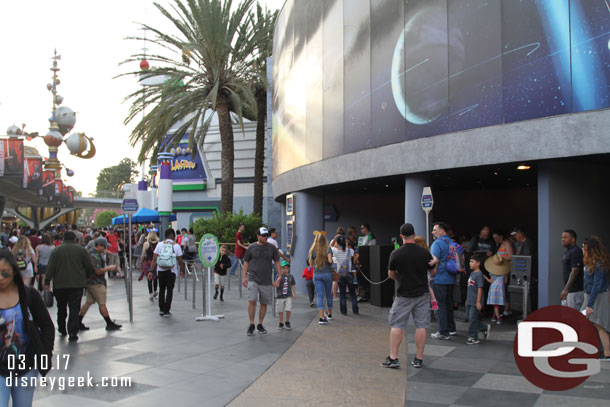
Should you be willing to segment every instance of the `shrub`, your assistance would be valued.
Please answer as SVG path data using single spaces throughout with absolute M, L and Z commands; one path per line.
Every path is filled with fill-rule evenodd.
M 254 214 L 245 215 L 241 209 L 239 213 L 217 214 L 213 217 L 205 218 L 201 218 L 196 221 L 193 226 L 195 236 L 198 242 L 204 234 L 209 233 L 215 235 L 220 243 L 225 243 L 230 244 L 229 248 L 232 252 L 234 250 L 235 234 L 238 230 L 239 224 L 243 222 L 245 226 L 245 230 L 243 234 L 243 240 L 247 243 L 256 241 L 256 233 L 259 227 L 263 226 L 262 219 Z
M 110 226 L 113 218 L 119 215 L 118 213 L 112 210 L 106 210 L 108 211 L 103 211 L 98 213 L 96 217 L 95 222 L 96 226 L 101 227 L 103 227 Z

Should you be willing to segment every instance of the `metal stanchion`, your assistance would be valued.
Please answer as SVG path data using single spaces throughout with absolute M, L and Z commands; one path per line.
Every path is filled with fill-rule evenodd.
M 184 284 L 184 297 L 185 301 L 188 300 L 188 290 L 187 288 L 188 284 L 188 280 L 187 269 L 185 266 Z
M 202 276 L 201 280 L 202 284 L 202 315 L 207 314 L 205 315 L 209 314 L 208 309 L 206 305 L 206 302 L 208 295 L 205 288 L 206 284 L 205 268 L 201 267 L 202 272 Z
M 238 259 L 239 277 L 239 282 L 238 284 L 239 288 L 239 292 L 240 300 L 242 297 L 242 293 L 243 283 L 242 285 L 243 279 L 243 271 L 242 264 L 240 259 Z
M 182 273 L 178 273 L 177 280 L 177 292 L 180 292 L 181 290 L 181 281 L 182 277 L 179 275 Z
M 193 280 L 192 299 L 192 308 L 195 309 L 196 309 L 196 289 L 197 275 L 197 271 L 193 266 L 191 263 L 191 267 L 193 267 L 193 271 L 191 272 L 193 275 Z

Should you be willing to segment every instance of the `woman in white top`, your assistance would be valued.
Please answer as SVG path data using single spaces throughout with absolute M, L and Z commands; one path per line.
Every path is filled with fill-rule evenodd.
M 41 243 L 37 246 L 35 250 L 36 256 L 38 260 L 37 262 L 38 270 L 36 275 L 38 282 L 38 288 L 41 292 L 43 288 L 43 282 L 51 252 L 55 247 L 52 242 L 52 238 L 51 234 L 47 232 L 42 237 Z
M 22 275 L 24 284 L 27 286 L 32 286 L 33 282 L 34 273 L 37 273 L 37 257 L 35 252 L 31 245 L 30 241 L 26 236 L 21 236 L 15 245 L 12 249 L 12 252 L 16 260 L 21 255 L 25 260 L 25 268 L 20 270 Z M 19 260 L 18 263 L 19 266 Z
M 346 292 L 349 289 L 352 305 L 352 310 L 354 314 L 359 314 L 359 310 L 354 280 L 356 277 L 356 270 L 352 270 L 352 257 L 355 261 L 358 257 L 353 248 L 347 247 L 345 237 L 340 234 L 335 240 L 335 244 L 332 248 L 333 262 L 339 275 L 338 283 L 339 287 L 340 312 L 344 315 L 347 315 Z

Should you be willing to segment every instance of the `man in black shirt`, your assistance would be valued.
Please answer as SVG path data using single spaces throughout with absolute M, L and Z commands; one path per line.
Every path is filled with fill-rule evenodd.
M 384 367 L 396 368 L 400 367 L 397 356 L 398 352 L 410 315 L 412 314 L 416 329 L 415 339 L 416 345 L 416 355 L 411 364 L 416 368 L 421 368 L 426 337 L 426 330 L 430 321 L 430 298 L 427 272 L 433 268 L 435 263 L 429 251 L 416 245 L 414 240 L 415 234 L 413 225 L 406 223 L 400 227 L 400 234 L 404 244 L 403 246 L 393 251 L 390 256 L 388 273 L 389 277 L 397 282 L 397 291 L 389 317 L 389 323 L 391 327 L 390 340 L 390 355 L 380 365 Z
M 563 278 L 565 286 L 560 295 L 561 300 L 567 300 L 567 306 L 580 311 L 584 301 L 584 297 L 583 258 L 583 253 L 581 248 L 576 245 L 577 236 L 575 231 L 570 229 L 563 231 L 561 238 L 562 245 L 566 250 L 562 258 Z

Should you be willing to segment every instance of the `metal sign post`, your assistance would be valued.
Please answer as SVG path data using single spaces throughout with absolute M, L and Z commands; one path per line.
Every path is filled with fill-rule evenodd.
M 128 252 L 126 270 L 126 278 L 128 298 L 128 302 L 130 319 L 130 323 L 133 323 L 133 275 L 131 267 L 132 267 L 132 216 L 139 208 L 138 203 L 136 199 L 123 199 L 122 206 L 123 212 L 128 214 L 128 240 Z M 123 229 L 125 229 L 125 218 L 123 224 Z
M 219 256 L 219 244 L 216 236 L 210 234 L 206 234 L 200 239 L 199 250 L 199 256 L 204 270 L 207 269 L 207 292 L 202 297 L 206 314 L 196 318 L 196 321 L 205 321 L 209 320 L 214 321 L 224 318 L 224 315 L 211 315 L 211 274 L 212 268 L 218 260 Z M 207 307 L 205 303 L 207 299 Z
M 430 237 L 429 218 L 429 214 L 433 207 L 433 198 L 432 193 L 430 187 L 424 187 L 423 189 L 421 201 L 421 206 L 426 215 L 426 242 L 429 247 L 430 245 Z

